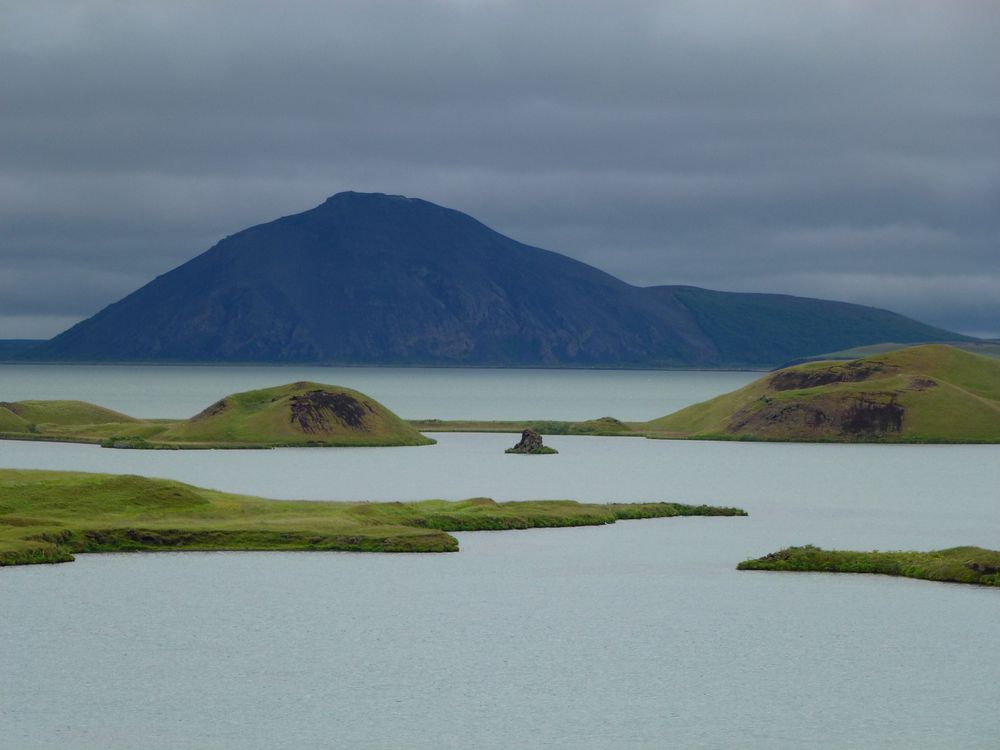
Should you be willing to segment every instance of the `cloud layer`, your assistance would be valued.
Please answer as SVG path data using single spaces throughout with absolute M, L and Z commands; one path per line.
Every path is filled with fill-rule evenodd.
M 0 337 L 49 336 L 244 227 L 312 207 L 339 190 L 375 190 L 421 197 L 468 212 L 507 235 L 579 258 L 637 284 L 689 283 L 721 289 L 797 293 L 874 304 L 964 332 L 1000 335 L 1000 8 L 995 2 L 860 1 L 552 2 L 368 0 L 336 2 L 37 2 L 0 7 L 0 265 Z

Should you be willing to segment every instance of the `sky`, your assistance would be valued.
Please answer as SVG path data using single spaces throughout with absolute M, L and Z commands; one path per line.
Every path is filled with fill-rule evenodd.
M 943 327 L 980 336 L 1000 334 L 1000 2 L 972 0 L 754 0 L 507 2 L 503 0 L 346 0 L 335 2 L 0 0 L 0 338 L 48 338 L 245 227 L 311 208 L 343 189 L 415 196 L 464 211 L 513 239 L 570 255 L 638 285 L 692 284 L 721 290 L 775 292 L 844 300 L 888 308 Z

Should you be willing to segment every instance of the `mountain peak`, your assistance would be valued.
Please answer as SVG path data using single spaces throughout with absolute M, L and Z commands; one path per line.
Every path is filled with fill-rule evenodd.
M 394 194 L 347 191 L 335 194 L 315 208 L 239 232 L 33 351 L 40 358 L 83 361 L 309 362 L 367 364 L 702 366 L 764 365 L 873 343 L 953 340 L 959 337 L 889 313 L 859 306 L 769 295 L 744 295 L 675 287 L 637 288 L 578 260 L 522 244 L 493 230 L 466 214 L 423 200 Z
M 335 203 L 363 202 L 380 203 L 398 203 L 402 202 L 417 203 L 425 203 L 427 202 L 401 195 L 376 192 L 341 191 L 327 198 L 323 205 Z

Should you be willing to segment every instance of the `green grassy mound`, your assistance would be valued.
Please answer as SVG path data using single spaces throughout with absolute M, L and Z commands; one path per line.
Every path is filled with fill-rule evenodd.
M 288 385 L 236 394 L 226 397 L 189 420 L 173 425 L 157 436 L 158 440 L 169 442 L 222 442 L 243 443 L 266 442 L 287 445 L 316 444 L 345 446 L 394 445 L 426 445 L 432 442 L 380 403 L 363 394 L 350 389 L 307 382 L 299 382 Z
M 723 516 L 746 515 L 741 509 L 668 503 L 584 504 L 571 501 L 497 502 L 483 498 L 457 502 L 436 500 L 408 503 L 354 503 L 269 500 L 208 490 L 173 481 L 136 476 L 0 469 L 0 566 L 72 561 L 74 553 L 167 550 L 326 550 L 396 552 L 456 552 L 459 542 L 448 531 L 496 530 L 612 524 L 617 520 L 681 516 Z
M 647 432 L 672 437 L 801 441 L 917 442 L 1000 442 L 1000 361 L 943 345 L 921 345 L 847 362 L 816 362 L 778 370 L 738 390 L 647 423 Z
M 793 547 L 739 564 L 738 569 L 775 571 L 861 573 L 890 575 L 936 581 L 1000 586 L 1000 552 L 969 546 L 926 552 L 895 551 L 883 552 L 829 551 L 808 545 L 801 547 Z
M 0 405 L 0 433 L 27 433 L 31 431 L 31 424 L 15 413 L 7 408 L 6 405 Z
M 224 398 L 188 420 L 140 420 L 84 402 L 58 401 L 24 401 L 5 405 L 0 410 L 0 436 L 102 443 L 106 447 L 137 448 L 266 447 L 289 446 L 400 446 L 426 445 L 434 443 L 377 401 L 359 392 L 340 387 L 308 382 L 297 383 L 236 394 Z
M 82 401 L 64 400 L 30 400 L 26 401 L 0 403 L 0 429 L 6 430 L 10 421 L 3 415 L 12 416 L 39 430 L 48 426 L 85 425 L 108 423 L 133 423 L 137 421 L 133 418 L 112 410 Z

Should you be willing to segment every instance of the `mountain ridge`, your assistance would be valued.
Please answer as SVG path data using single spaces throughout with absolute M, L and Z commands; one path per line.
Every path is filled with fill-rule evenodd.
M 415 198 L 374 193 L 343 192 L 310 210 L 244 229 L 27 353 L 28 358 L 53 361 L 231 362 L 417 365 L 684 367 L 771 366 L 798 357 L 873 343 L 967 340 L 963 337 L 877 308 L 793 296 L 720 292 L 684 286 L 637 287 L 572 258 L 512 240 L 464 213 Z

